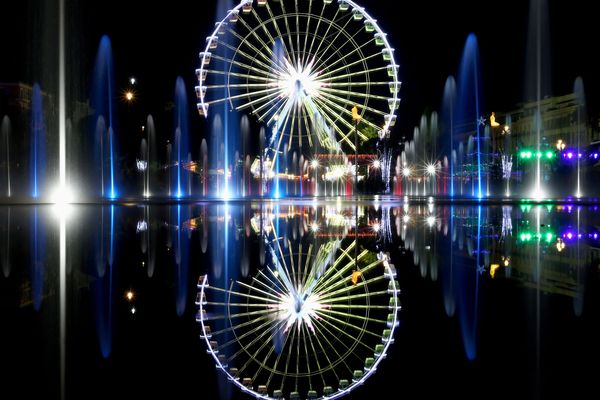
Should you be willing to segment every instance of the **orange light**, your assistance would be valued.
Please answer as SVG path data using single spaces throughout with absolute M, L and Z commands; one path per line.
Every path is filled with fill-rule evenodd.
M 128 291 L 126 294 L 126 297 L 128 301 L 129 301 L 133 300 L 134 296 L 134 293 L 132 291 Z
M 359 272 L 357 269 L 357 271 L 353 271 L 351 279 L 353 285 L 356 285 L 358 282 L 358 280 L 362 274 L 360 270 Z

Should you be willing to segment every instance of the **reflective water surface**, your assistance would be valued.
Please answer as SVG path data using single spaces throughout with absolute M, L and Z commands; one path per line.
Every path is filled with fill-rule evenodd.
M 600 353 L 599 338 L 600 216 L 597 206 L 517 204 L 493 206 L 267 202 L 220 204 L 70 206 L 0 206 L 0 334 L 1 398 L 17 392 L 19 398 L 138 398 L 160 394 L 208 399 L 293 398 L 337 398 L 360 399 L 376 395 L 495 397 L 543 398 L 552 395 L 576 396 L 595 392 Z

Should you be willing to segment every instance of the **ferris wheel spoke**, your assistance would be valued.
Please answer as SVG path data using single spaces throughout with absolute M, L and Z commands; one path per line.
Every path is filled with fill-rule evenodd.
M 277 369 L 282 356 L 284 353 L 283 351 L 279 351 L 277 356 L 272 369 L 271 369 L 269 377 L 266 382 L 266 385 L 268 388 L 273 377 L 278 369 Z M 288 340 L 290 336 L 291 335 L 287 334 L 285 336 L 284 342 L 281 348 L 285 349 L 288 342 Z
M 351 285 L 335 291 L 329 291 L 329 289 L 323 293 L 319 293 L 319 299 L 322 301 L 328 301 L 328 299 L 341 294 L 346 294 L 364 288 L 368 288 L 368 285 L 373 284 L 386 279 L 383 275 L 378 275 L 374 277 Z M 344 284 L 351 283 L 352 276 L 348 276 L 348 277 L 341 281 L 336 284 L 336 288 L 340 286 L 339 283 Z
M 265 275 L 260 271 L 259 270 L 259 274 L 271 284 L 271 286 L 266 284 L 266 283 L 261 280 L 254 277 L 252 278 L 253 282 L 255 282 L 263 287 L 268 290 L 270 290 L 277 294 L 276 298 L 281 298 L 277 296 L 281 296 L 285 294 L 281 291 L 281 288 L 272 281 Z
M 245 355 L 248 356 L 248 360 L 238 369 L 238 375 L 241 375 L 244 371 L 253 361 L 260 365 L 257 358 L 259 351 L 251 353 L 250 348 L 257 343 L 262 343 L 261 349 L 264 347 L 265 343 L 269 343 L 269 340 L 261 340 L 272 330 L 270 329 L 265 329 L 251 341 L 247 344 L 241 347 L 233 354 L 228 358 L 228 362 L 231 362 L 243 354 L 247 354 Z M 275 329 L 279 329 L 276 327 L 272 328 Z
M 284 68 L 285 66 L 279 62 L 274 63 L 275 60 L 273 51 L 256 32 L 257 28 L 264 27 L 264 22 L 260 18 L 253 8 L 253 14 L 258 22 L 258 26 L 255 28 L 250 27 L 246 21 L 241 18 L 239 19 L 249 32 L 244 38 L 236 32 L 230 29 L 234 35 L 239 39 L 241 44 L 244 44 L 253 51 L 272 67 L 274 67 L 280 72 L 285 72 Z M 269 56 L 265 55 L 262 51 L 251 43 L 248 39 L 248 35 L 252 35 L 261 45 L 266 51 Z M 265 29 L 269 37 L 272 39 L 269 32 Z
M 339 120 L 339 116 L 316 98 L 314 98 L 316 104 L 320 105 L 320 109 L 322 117 L 329 123 L 330 127 L 333 127 L 334 131 L 341 137 L 345 136 L 343 132 L 335 122 L 337 120 Z M 354 144 L 351 140 L 346 137 L 345 140 L 349 147 L 354 151 Z M 344 140 L 339 140 L 338 143 L 340 143 Z
M 307 363 L 308 361 L 308 357 L 310 354 L 314 355 L 314 359 L 317 365 L 317 371 L 319 375 L 321 378 L 323 386 L 326 386 L 326 383 L 324 373 L 325 371 L 321 365 L 320 360 L 318 356 L 318 353 L 313 341 L 313 337 L 314 335 L 307 331 L 307 335 L 309 340 L 312 352 L 313 353 L 309 353 L 307 349 L 306 351 L 307 355 Z M 306 340 L 305 343 L 306 345 Z
M 319 104 L 324 116 L 339 135 L 339 142 L 345 141 L 353 151 L 355 148 L 354 143 L 352 142 L 335 121 L 338 121 L 342 124 L 346 126 L 351 130 L 355 129 L 349 122 L 340 117 L 340 115 L 327 105 L 326 99 L 322 98 L 321 100 L 315 99 L 315 102 Z M 362 138 L 367 138 L 359 130 L 358 135 Z
M 383 71 L 388 69 L 388 65 L 384 66 L 370 68 L 353 72 L 349 72 L 345 74 L 332 76 L 332 75 L 345 69 L 349 69 L 349 68 L 358 64 L 362 63 L 363 60 L 358 60 L 343 66 L 335 70 L 325 72 L 319 75 L 318 80 L 321 84 L 326 84 L 330 82 L 357 76 L 366 75 L 368 80 L 369 74 L 373 72 Z M 378 54 L 374 54 L 366 57 L 365 56 L 365 60 L 370 59 L 380 56 Z
M 321 88 L 322 92 L 329 94 L 336 94 L 345 95 L 349 97 L 360 98 L 364 98 L 368 99 L 370 98 L 384 101 L 388 101 L 389 97 L 382 96 L 369 93 L 355 92 L 346 90 L 336 89 L 324 87 L 325 88 Z M 350 100 L 345 100 L 348 101 Z
M 211 70 L 207 70 L 207 73 L 217 75 L 229 75 L 230 77 L 243 78 L 243 80 L 250 80 L 255 81 L 268 82 L 272 84 L 277 84 L 277 80 L 272 78 L 262 77 L 264 76 L 250 75 L 249 73 L 243 74 L 242 73 L 230 72 L 219 70 L 215 70 L 209 69 Z
M 307 56 L 311 56 L 314 54 L 312 51 L 314 44 L 315 41 L 318 36 L 319 29 L 322 21 L 324 20 L 323 15 L 326 8 L 326 4 L 323 4 L 319 15 L 318 16 L 314 15 L 311 13 L 309 13 L 309 20 L 311 16 L 312 17 L 313 17 L 317 20 L 317 24 L 314 30 L 311 41 L 310 46 L 307 53 L 306 51 Z M 336 12 L 336 14 L 333 19 L 335 20 L 339 11 L 339 8 Z M 308 25 L 307 27 L 307 34 L 308 32 Z M 330 23 L 326 25 L 330 26 Z
M 294 0 L 295 8 L 295 14 L 296 42 L 296 48 L 298 53 L 297 56 L 298 64 L 303 64 L 301 56 L 300 35 L 300 25 L 298 5 L 298 0 Z
M 264 121 L 266 116 L 272 115 L 266 123 L 267 127 L 271 123 L 273 116 L 284 107 L 286 102 L 290 100 L 286 97 L 277 96 L 260 106 L 253 110 L 252 114 L 257 115 L 257 119 L 260 121 Z M 270 108 L 263 113 L 261 112 L 266 107 Z M 277 111 L 273 112 L 277 107 Z
M 252 71 L 256 73 L 274 80 L 276 82 L 279 76 L 267 70 L 264 70 L 251 65 L 216 54 L 211 57 L 222 62 L 228 65 L 235 65 L 245 70 Z
M 278 133 L 279 137 L 276 149 L 277 151 L 274 152 L 273 161 L 271 164 L 271 171 L 273 170 L 276 164 L 276 161 L 281 151 L 278 149 L 281 149 L 281 144 L 285 135 L 286 129 L 291 114 L 287 113 L 285 117 L 284 123 L 282 124 L 280 129 L 277 130 L 277 135 Z M 279 245 L 280 251 L 281 254 L 281 248 Z M 293 119 L 294 118 L 296 117 L 292 115 Z
M 326 358 L 328 367 L 332 370 L 338 382 L 340 378 L 334 367 L 335 366 L 334 361 L 329 356 L 328 352 L 321 341 L 321 337 L 325 341 L 327 345 L 327 349 L 333 350 L 337 358 L 337 363 L 342 363 L 347 369 L 350 374 L 353 372 L 346 362 L 347 355 L 342 355 L 338 352 L 337 348 L 328 338 L 323 331 L 329 332 L 334 341 L 339 341 L 339 339 L 317 321 L 314 326 L 315 326 L 315 339 L 320 348 L 322 353 Z M 349 348 L 345 346 L 347 351 Z
M 380 338 L 382 336 L 369 330 L 365 329 L 365 323 L 361 326 L 353 324 L 330 315 L 324 314 L 319 309 L 316 313 L 322 317 L 320 321 L 332 327 L 336 331 L 345 336 L 352 339 L 357 343 L 365 347 L 367 350 L 372 351 L 372 349 L 365 345 L 362 341 L 358 340 L 356 336 L 348 332 L 346 328 L 351 328 L 352 330 L 357 331 L 360 336 L 362 336 L 366 333 L 376 338 Z M 335 322 L 341 326 L 334 324 L 331 320 Z
M 344 296 L 342 296 L 331 299 L 328 300 L 328 304 L 333 303 L 351 300 L 359 299 L 368 297 L 372 297 L 382 295 L 387 295 L 389 294 L 387 290 L 383 290 L 385 291 L 378 291 L 360 294 Z
M 231 88 L 235 89 L 262 88 L 273 88 L 274 83 L 262 83 L 250 84 L 247 83 L 243 84 L 222 84 L 208 85 L 204 86 L 209 90 L 214 89 L 218 89 Z
M 352 35 L 353 36 L 346 35 L 346 41 L 338 48 L 334 51 L 325 59 L 326 53 L 319 59 L 321 60 L 319 65 L 316 69 L 324 68 L 326 65 L 328 69 L 354 55 L 358 53 L 358 59 L 364 61 L 365 57 L 362 52 L 362 49 L 370 45 L 376 41 L 374 37 L 360 45 L 356 42 L 355 38 L 362 30 L 362 28 Z M 344 55 L 336 59 L 330 65 L 329 62 L 338 52 Z M 349 44 L 353 45 L 352 46 L 352 50 L 346 53 L 343 49 Z
M 225 42 L 221 44 L 233 52 L 233 60 L 239 55 L 243 56 L 247 60 L 260 66 L 264 68 L 265 71 L 269 71 L 273 69 L 271 60 L 267 56 L 268 65 L 256 58 L 260 56 L 266 57 L 260 50 L 245 40 L 240 43 L 243 43 L 253 51 L 255 55 L 252 55 L 242 50 L 238 47 L 235 47 Z M 232 31 L 234 35 L 238 34 Z
M 284 324 L 280 321 L 277 326 L 267 330 L 252 342 L 257 342 L 262 341 L 261 346 L 252 354 L 247 362 L 239 369 L 240 373 L 244 371 L 251 363 L 252 361 L 256 362 L 259 366 L 253 378 L 253 382 L 264 367 L 265 367 L 267 359 L 268 359 L 274 349 L 272 345 L 269 349 L 262 362 L 258 362 L 258 356 L 271 342 L 280 329 L 280 325 Z M 262 337 L 267 335 L 265 334 L 270 331 L 272 332 L 266 340 L 262 340 Z
M 217 350 L 221 351 L 235 343 L 241 343 L 243 339 L 258 332 L 263 332 L 242 349 L 248 351 L 249 346 L 250 347 L 263 336 L 270 331 L 263 329 L 268 325 L 272 324 L 272 321 L 266 321 L 260 325 L 238 336 L 235 332 L 235 327 L 232 326 L 235 337 L 224 343 L 218 345 Z
M 339 269 L 335 268 L 328 269 L 326 274 L 323 275 L 313 290 L 313 293 L 321 293 L 322 290 L 326 290 L 327 287 L 344 275 L 348 273 L 351 269 L 355 267 L 360 260 L 368 254 L 368 250 L 364 250 L 356 256 L 356 260 L 353 256 L 344 266 Z M 332 272 L 336 272 L 334 274 L 330 276 Z
M 281 38 L 280 42 L 284 51 L 286 55 L 286 59 L 290 61 L 291 63 L 292 59 L 290 52 L 287 47 L 284 40 L 276 18 L 269 4 L 267 1 L 266 8 L 269 14 L 270 20 L 275 30 L 277 37 L 277 38 Z M 272 42 L 275 43 L 275 40 Z
M 286 54 L 286 58 L 291 62 L 295 60 L 293 52 L 293 48 L 288 48 L 284 39 L 283 41 L 284 36 L 281 31 L 278 24 L 277 20 L 278 18 L 274 15 L 273 11 L 268 2 L 267 1 L 266 8 L 270 18 L 269 21 L 271 21 L 273 26 L 275 29 L 277 36 L 277 38 L 281 38 L 280 42 Z M 285 11 L 282 7 L 282 15 L 285 15 Z M 282 5 L 281 1 L 279 5 Z M 287 26 L 287 19 L 286 24 Z M 288 34 L 289 36 L 289 29 Z
M 236 329 L 244 328 L 251 325 L 256 324 L 263 321 L 268 320 L 272 321 L 273 317 L 270 315 L 265 315 L 260 317 L 252 319 L 246 322 L 236 325 L 232 325 L 217 331 L 212 331 L 211 333 L 213 337 L 217 337 L 223 334 L 234 331 Z
M 263 290 L 247 284 L 242 282 L 237 282 L 239 285 L 248 289 L 265 295 L 278 301 L 280 301 L 280 297 L 277 296 L 272 293 Z M 273 291 L 272 288 L 271 291 Z
M 298 61 L 296 57 L 296 53 L 294 49 L 292 38 L 292 34 L 289 26 L 288 19 L 288 14 L 285 9 L 284 2 L 279 2 L 282 12 L 282 16 L 287 32 L 288 42 L 290 47 L 290 51 L 294 65 L 298 66 Z
M 285 369 L 282 378 L 280 390 L 282 390 L 283 391 L 286 378 L 288 376 L 289 366 L 291 359 L 293 345 L 296 334 L 296 330 L 292 329 L 291 337 L 292 335 L 292 337 L 287 347 L 288 350 L 285 365 Z
M 339 280 L 333 284 L 324 286 L 324 291 L 317 292 L 321 299 L 325 297 L 330 297 L 328 296 L 335 294 L 334 289 L 345 284 L 346 283 L 352 280 L 352 275 L 350 275 L 345 278 Z M 378 260 L 361 269 L 360 268 L 361 276 L 363 276 L 376 267 L 381 265 L 381 262 Z M 361 287 L 358 285 L 364 286 L 365 280 L 359 284 L 353 285 L 353 288 Z M 374 279 L 384 279 L 384 275 L 377 275 Z
M 212 290 L 215 291 L 225 293 L 229 295 L 239 296 L 242 297 L 257 300 L 259 300 L 274 304 L 279 302 L 277 301 L 263 298 L 263 297 L 248 294 L 240 292 L 225 289 L 214 286 L 207 286 L 207 288 Z
M 343 114 L 347 115 L 350 119 L 352 117 L 352 113 L 346 108 L 341 106 L 339 103 L 345 104 L 347 106 L 352 106 L 356 105 L 356 102 L 353 102 L 330 93 L 322 93 L 323 95 L 321 99 L 324 102 L 338 110 Z M 381 127 L 373 123 L 366 118 L 362 118 L 360 121 L 377 131 L 381 130 Z M 374 114 L 381 115 L 388 115 L 379 111 L 366 106 L 362 106 L 363 116 L 365 111 L 369 111 Z M 343 120 L 344 125 L 351 131 L 348 134 L 343 136 L 347 136 L 355 130 L 355 127 L 347 121 Z M 358 134 L 361 138 L 366 139 L 366 137 L 363 133 L 359 131 Z
M 304 338 L 303 342 L 304 348 L 304 357 L 306 361 L 306 365 L 308 377 L 309 385 L 309 390 L 312 390 L 312 373 L 309 360 L 310 353 L 309 352 L 306 338 L 311 336 L 309 331 L 308 333 L 308 327 L 307 329 L 306 324 L 302 324 L 301 329 L 304 333 Z
M 312 10 L 312 6 L 313 0 L 309 0 L 309 3 L 307 17 L 306 30 L 304 36 L 304 44 L 303 44 L 301 53 L 302 55 L 302 60 L 301 58 L 302 65 L 306 65 L 307 64 L 306 59 L 306 53 L 308 38 L 311 35 L 310 30 L 311 22 Z M 300 25 L 297 21 L 297 26 L 298 32 L 300 29 Z
M 374 322 L 380 324 L 387 325 L 387 320 L 380 319 L 362 316 L 363 315 L 357 315 L 353 313 L 344 312 L 336 311 L 325 308 L 324 308 L 320 310 L 324 315 L 327 314 L 332 314 L 348 318 L 357 319 L 364 322 Z
M 334 339 L 335 345 L 328 340 L 326 335 L 321 334 L 321 336 L 327 341 L 330 348 L 334 349 L 339 360 L 343 361 L 351 374 L 354 372 L 346 363 L 347 357 L 351 355 L 360 360 L 360 358 L 355 354 L 353 350 L 356 346 L 356 343 L 359 342 L 360 337 L 353 336 L 349 334 L 330 322 L 322 318 L 318 319 L 315 319 L 315 327 L 318 326 L 325 331 Z M 339 338 L 344 336 L 349 337 L 353 346 L 349 346 Z M 338 346 L 342 347 L 345 355 L 341 355 L 337 350 Z M 330 326 L 335 331 L 330 330 Z
M 328 83 L 324 86 L 329 87 L 349 87 L 380 86 L 389 86 L 391 82 L 387 81 L 377 81 L 371 82 L 367 81 L 359 82 L 347 81 L 349 82 L 344 82 Z
M 233 96 L 229 96 L 226 100 L 234 100 L 241 99 L 245 97 L 249 98 L 252 97 L 261 96 L 258 98 L 253 100 L 246 103 L 240 105 L 235 108 L 237 110 L 243 110 L 256 104 L 265 101 L 282 90 L 278 88 L 273 88 L 271 89 L 256 90 L 253 92 L 249 92 L 238 94 Z M 214 101 L 210 101 L 209 104 L 215 103 Z
M 353 19 L 352 12 L 347 15 L 342 14 L 342 16 L 338 19 L 337 17 L 338 13 L 337 12 L 333 20 L 330 24 L 328 24 L 327 30 L 323 36 L 323 40 L 319 42 L 317 48 L 314 53 L 315 57 L 321 59 L 321 54 L 326 54 L 328 50 L 338 38 L 342 30 L 344 30 Z M 329 43 L 325 49 L 320 54 L 320 50 L 322 45 L 328 37 L 331 27 L 334 27 L 334 29 L 337 29 L 337 34 L 334 39 L 329 41 Z M 343 27 L 340 26 L 340 23 L 344 21 L 345 19 L 346 21 Z
M 330 309 L 358 309 L 356 310 L 363 309 L 382 309 L 389 310 L 389 306 L 387 305 L 360 305 L 338 304 L 329 304 L 327 308 Z

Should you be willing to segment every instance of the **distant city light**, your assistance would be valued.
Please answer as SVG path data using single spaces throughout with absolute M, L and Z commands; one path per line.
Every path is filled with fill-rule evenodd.
M 374 160 L 372 164 L 373 168 L 378 169 L 380 168 L 381 164 L 379 160 Z
M 125 94 L 125 98 L 126 100 L 131 102 L 132 100 L 133 102 L 134 97 L 134 93 L 131 91 L 127 91 Z
M 134 297 L 134 295 L 133 290 L 132 292 L 131 290 L 126 292 L 126 296 L 125 296 L 128 301 L 132 301 Z
M 136 83 L 137 82 L 135 77 L 131 77 L 130 79 L 130 83 L 131 85 L 135 85 Z

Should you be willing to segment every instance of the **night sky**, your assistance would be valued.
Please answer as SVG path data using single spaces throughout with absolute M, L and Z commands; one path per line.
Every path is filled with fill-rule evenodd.
M 410 133 L 425 110 L 439 110 L 445 80 L 448 75 L 456 73 L 466 37 L 472 31 L 478 36 L 481 57 L 485 107 L 487 111 L 510 111 L 523 100 L 529 3 L 523 0 L 493 1 L 454 1 L 450 2 L 370 0 L 362 3 L 386 33 L 396 51 L 396 63 L 400 65 L 399 75 L 403 83 L 401 93 L 402 101 L 394 134 L 401 136 Z M 212 30 L 217 14 L 217 1 L 174 1 L 153 3 L 139 0 L 109 1 L 67 1 L 71 16 L 67 41 L 76 51 L 72 55 L 80 66 L 81 98 L 85 94 L 101 34 L 108 34 L 112 40 L 118 88 L 124 88 L 130 74 L 139 78 L 144 113 L 159 112 L 171 100 L 176 76 L 181 75 L 189 86 L 189 96 L 193 99 L 194 71 L 198 66 L 198 52 L 202 50 L 205 38 Z M 562 95 L 572 91 L 574 79 L 579 75 L 583 76 L 591 116 L 597 117 L 598 95 L 594 92 L 599 82 L 600 62 L 595 60 L 597 38 L 592 1 L 574 0 L 570 1 L 549 1 L 549 38 L 544 42 L 550 47 L 551 61 L 552 94 Z M 4 49 L 0 69 L 0 81 L 20 80 L 25 82 L 34 79 L 32 66 L 40 60 L 33 56 L 40 33 L 39 21 L 44 19 L 38 6 L 39 1 L 31 0 L 20 2 L 2 2 L 3 22 L 0 27 L 0 49 Z M 191 126 L 199 126 L 196 120 Z

